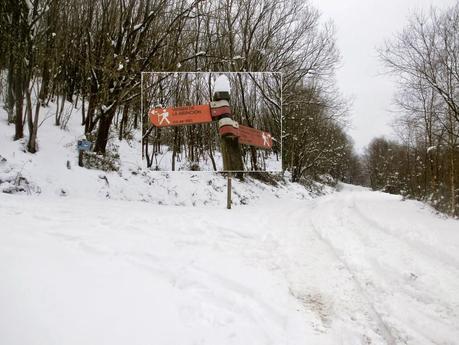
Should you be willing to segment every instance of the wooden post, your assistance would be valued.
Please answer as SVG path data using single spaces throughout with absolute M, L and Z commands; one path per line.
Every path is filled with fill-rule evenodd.
M 83 160 L 83 150 L 78 150 L 78 164 L 80 167 L 84 167 Z
M 226 135 L 228 136 L 221 136 L 221 149 L 223 161 L 223 167 L 224 171 L 243 171 L 243 167 L 242 154 L 240 147 L 239 140 L 237 137 Z M 213 96 L 213 100 L 216 101 L 225 100 L 230 101 L 230 96 L 229 92 L 215 92 Z M 220 119 L 225 118 L 231 118 L 232 114 L 230 113 L 220 115 Z
M 221 135 L 221 149 L 223 161 L 223 169 L 228 172 L 227 181 L 227 209 L 231 209 L 232 203 L 231 197 L 232 189 L 232 179 L 231 172 L 236 171 L 240 173 L 244 170 L 243 169 L 242 153 L 240 148 L 239 139 L 238 137 L 230 135 Z M 213 101 L 219 101 L 223 100 L 230 101 L 230 96 L 229 92 L 221 91 L 216 91 L 213 96 Z M 223 113 L 218 119 L 220 120 L 226 118 L 231 119 L 232 115 L 230 110 L 226 113 Z
M 231 195 L 232 188 L 231 183 L 232 185 L 231 173 L 228 173 L 227 180 L 227 209 L 231 209 L 232 202 Z

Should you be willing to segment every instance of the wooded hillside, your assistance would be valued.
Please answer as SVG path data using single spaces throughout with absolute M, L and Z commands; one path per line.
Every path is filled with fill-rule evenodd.
M 333 24 L 323 24 L 317 11 L 304 1 L 224 0 L 215 1 L 195 0 L 96 0 L 6 0 L 1 3 L 1 46 L 0 67 L 4 73 L 2 84 L 2 96 L 12 124 L 12 136 L 16 140 L 26 137 L 28 151 L 33 153 L 40 149 L 37 140 L 39 136 L 40 108 L 52 102 L 83 102 L 81 114 L 82 134 L 95 142 L 94 151 L 105 155 L 109 140 L 132 138 L 132 131 L 140 129 L 142 115 L 140 111 L 141 71 L 270 71 L 283 73 L 282 85 L 284 132 L 282 136 L 283 144 L 284 169 L 291 171 L 293 180 L 299 180 L 306 176 L 316 177 L 322 174 L 331 174 L 336 178 L 349 179 L 349 162 L 353 159 L 351 142 L 343 131 L 346 107 L 334 85 L 333 74 L 339 60 Z M 61 125 L 63 112 L 56 111 L 55 125 Z M 188 137 L 198 136 L 198 131 Z M 252 165 L 257 165 L 252 156 Z

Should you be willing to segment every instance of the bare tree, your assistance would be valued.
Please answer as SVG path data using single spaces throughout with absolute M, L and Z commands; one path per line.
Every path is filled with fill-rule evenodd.
M 434 8 L 426 15 L 421 13 L 413 14 L 406 28 L 383 47 L 379 52 L 389 71 L 399 78 L 400 90 L 395 101 L 404 115 L 395 123 L 407 151 L 404 161 L 409 172 L 408 177 L 410 194 L 420 198 L 441 199 L 446 196 L 449 200 L 448 211 L 452 214 L 457 214 L 458 194 L 457 190 L 459 150 L 459 105 L 457 96 L 459 92 L 459 48 L 457 44 L 459 36 L 459 4 L 440 12 Z M 447 177 L 443 176 L 442 171 L 446 171 Z M 449 190 L 444 190 L 447 185 Z

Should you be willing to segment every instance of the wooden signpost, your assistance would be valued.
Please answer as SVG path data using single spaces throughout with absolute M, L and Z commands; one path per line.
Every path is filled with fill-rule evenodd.
M 154 108 L 150 110 L 149 115 L 151 123 L 157 127 L 167 127 L 185 125 L 210 123 L 212 120 L 219 119 L 219 132 L 222 137 L 229 136 L 237 138 L 239 143 L 265 149 L 271 149 L 273 142 L 272 135 L 268 132 L 262 131 L 248 126 L 240 125 L 231 119 L 231 111 L 228 105 L 225 105 L 216 107 L 216 105 L 226 103 L 211 102 L 210 104 L 187 106 L 182 107 Z M 231 171 L 236 169 L 227 169 Z
M 149 112 L 149 116 L 151 123 L 155 126 L 160 128 L 165 127 L 209 123 L 214 120 L 218 121 L 219 132 L 221 140 L 221 149 L 222 153 L 224 170 L 228 172 L 228 185 L 227 208 L 231 209 L 231 171 L 243 172 L 243 165 L 240 144 L 255 146 L 264 149 L 272 149 L 273 139 L 270 133 L 246 126 L 240 125 L 232 119 L 231 109 L 229 103 L 230 97 L 229 92 L 221 91 L 214 92 L 213 100 L 210 104 L 163 108 L 159 107 L 152 108 Z

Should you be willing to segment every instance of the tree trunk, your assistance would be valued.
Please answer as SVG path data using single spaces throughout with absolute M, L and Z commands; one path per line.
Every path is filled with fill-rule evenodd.
M 24 90 L 24 79 L 23 56 L 23 52 L 20 44 L 23 40 L 21 36 L 23 36 L 23 25 L 21 25 L 20 16 L 20 6 L 13 6 L 12 21 L 12 27 L 15 28 L 13 36 L 12 51 L 16 54 L 10 58 L 15 59 L 12 62 L 13 70 L 12 74 L 13 84 L 14 85 L 13 90 L 15 102 L 15 133 L 14 140 L 22 139 L 24 135 L 23 130 L 23 112 Z
M 23 130 L 23 109 L 24 95 L 22 91 L 22 82 L 18 80 L 16 80 L 15 85 L 16 92 L 15 93 L 16 106 L 15 107 L 15 133 L 14 140 L 22 139 L 24 135 Z
M 108 142 L 110 127 L 114 116 L 116 112 L 116 108 L 114 105 L 99 119 L 99 125 L 97 135 L 97 139 L 96 139 L 94 151 L 100 154 L 106 154 L 106 147 Z
M 33 134 L 33 130 L 32 103 L 31 98 L 30 89 L 26 89 L 26 95 L 25 93 L 26 103 L 26 111 L 27 121 L 29 133 L 29 138 L 27 146 L 27 150 L 32 153 L 35 153 L 35 146 L 31 140 L 32 140 Z
M 81 113 L 82 119 L 81 125 L 85 125 L 86 120 L 85 119 L 85 97 L 83 93 L 82 95 L 82 109 Z
M 28 109 L 28 118 L 29 134 L 29 139 L 27 147 L 28 151 L 32 153 L 36 153 L 37 151 L 36 141 L 37 137 L 38 128 L 39 110 L 40 112 L 41 101 L 45 99 L 38 97 L 35 108 L 35 114 L 32 120 L 32 106 L 30 90 L 27 88 L 26 93 Z M 41 88 L 40 94 L 43 95 L 43 85 Z
M 143 153 L 146 158 L 147 162 L 147 167 L 151 169 L 152 161 L 150 158 L 148 147 L 149 147 L 148 140 L 148 135 L 145 139 L 144 137 L 144 143 L 143 148 L 144 146 L 144 151 Z
M 173 145 L 172 162 L 172 171 L 176 171 L 175 170 L 176 154 L 178 150 L 177 148 L 178 140 L 178 129 L 176 126 L 174 129 L 174 140 Z
M 56 97 L 57 102 L 56 107 L 56 111 L 55 124 L 56 126 L 60 126 L 61 125 L 61 121 L 62 115 L 64 109 L 65 103 L 65 97 L 64 93 L 61 97 L 61 103 L 59 103 L 59 96 Z
M 124 131 L 127 121 L 129 108 L 129 103 L 127 104 L 125 104 L 123 108 L 123 113 L 121 121 L 119 127 L 119 140 L 121 141 L 123 139 Z
M 450 173 L 451 193 L 451 201 L 450 205 L 451 209 L 451 214 L 453 217 L 456 213 L 456 198 L 455 177 L 455 171 L 454 146 L 451 149 L 450 157 L 450 161 L 451 167 Z
M 139 128 L 138 127 L 138 113 L 136 110 L 135 113 L 133 127 L 135 129 Z
M 95 81 L 91 81 L 91 92 L 89 98 L 88 104 L 87 115 L 85 119 L 85 133 L 90 133 L 94 128 L 96 124 L 96 123 L 93 122 L 94 113 L 97 105 L 98 100 L 97 97 L 97 85 Z
M 8 116 L 8 123 L 13 123 L 14 121 L 14 105 L 15 101 L 14 94 L 14 79 L 13 74 L 14 64 L 14 60 L 12 56 L 12 54 L 10 54 L 9 60 L 9 64 L 7 78 L 7 91 L 5 103 L 5 108 L 7 112 Z

